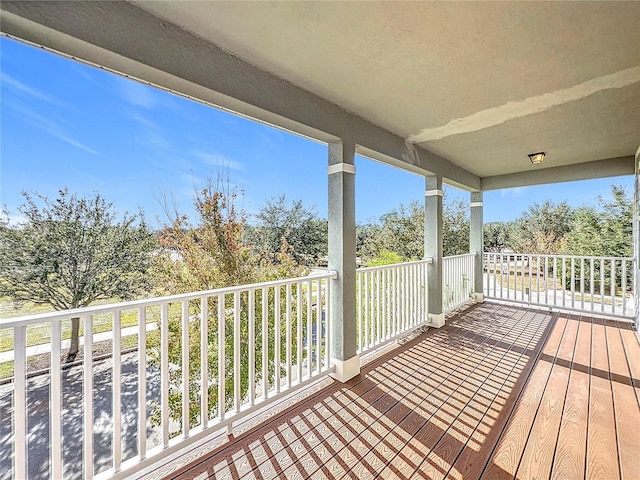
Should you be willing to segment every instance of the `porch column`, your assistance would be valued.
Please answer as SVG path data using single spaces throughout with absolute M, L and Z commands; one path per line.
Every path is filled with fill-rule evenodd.
M 425 221 L 424 252 L 425 258 L 433 258 L 433 263 L 427 265 L 428 299 L 428 313 L 431 326 L 438 328 L 444 326 L 445 320 L 443 309 L 443 278 L 442 274 L 443 238 L 442 204 L 443 196 L 441 176 L 425 176 Z
M 470 192 L 470 252 L 475 254 L 474 269 L 474 282 L 473 287 L 476 301 L 482 302 L 484 299 L 483 290 L 483 251 L 484 247 L 483 238 L 483 192 Z
M 328 173 L 328 268 L 337 271 L 337 279 L 331 281 L 331 357 L 336 369 L 333 377 L 344 383 L 360 373 L 360 359 L 356 352 L 356 234 L 355 211 L 355 144 L 342 141 L 329 144 Z

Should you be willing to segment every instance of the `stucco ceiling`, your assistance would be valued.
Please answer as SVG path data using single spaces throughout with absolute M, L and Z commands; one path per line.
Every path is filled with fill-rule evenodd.
M 640 2 L 548 2 L 144 2 L 134 2 L 144 9 L 215 44 L 245 60 L 456 163 L 480 177 L 484 177 L 632 155 L 640 144 Z M 533 167 L 526 154 L 544 150 L 548 155 L 543 167 Z
M 440 174 L 448 182 L 472 191 L 633 173 L 634 157 L 640 142 L 640 2 L 398 2 L 84 1 L 4 1 L 0 4 L 1 32 L 146 82 L 327 142 L 339 140 L 354 142 L 361 154 L 423 174 Z M 548 156 L 542 165 L 531 166 L 527 154 L 544 150 Z

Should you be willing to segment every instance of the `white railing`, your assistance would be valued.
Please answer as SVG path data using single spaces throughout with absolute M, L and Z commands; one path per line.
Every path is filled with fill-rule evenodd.
M 11 385 L 13 434 L 3 448 L 7 458 L 12 453 L 12 478 L 29 478 L 30 466 L 49 473 L 50 478 L 58 479 L 70 475 L 87 479 L 97 476 L 122 478 L 218 429 L 231 426 L 232 422 L 278 398 L 295 387 L 300 387 L 334 370 L 330 363 L 330 279 L 336 278 L 335 271 L 293 279 L 15 318 L 0 320 L 0 332 L 12 331 L 14 354 L 14 377 Z M 38 398 L 27 377 L 27 345 L 29 333 L 36 325 L 50 330 L 51 360 L 45 398 Z M 61 364 L 62 324 L 78 316 L 84 330 L 82 375 Z M 94 360 L 93 319 L 105 316 L 112 320 L 111 366 Z M 137 331 L 136 352 L 123 354 L 122 315 L 136 316 Z M 42 409 L 47 402 L 49 415 L 45 426 L 28 424 L 27 420 L 36 408 Z M 64 444 L 66 432 L 76 432 L 74 445 Z M 157 318 L 157 328 L 149 329 L 146 322 L 152 317 Z M 53 441 L 42 442 L 47 436 Z
M 428 323 L 427 304 L 427 264 L 432 262 L 431 258 L 419 261 L 358 269 L 356 273 L 357 292 L 356 305 L 357 350 L 361 355 L 369 352 L 393 340 L 402 334 L 418 326 Z
M 634 288 L 634 259 L 623 257 L 606 257 L 526 254 L 484 253 L 485 296 L 491 298 L 559 308 L 605 314 L 618 317 L 633 318 L 635 308 L 633 296 Z
M 474 291 L 474 271 L 475 253 L 471 253 L 453 256 L 444 257 L 442 265 L 443 285 L 443 312 L 446 313 L 472 300 Z

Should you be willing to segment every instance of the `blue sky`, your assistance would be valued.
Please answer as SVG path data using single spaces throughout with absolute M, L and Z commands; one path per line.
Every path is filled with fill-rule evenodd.
M 215 176 L 220 166 L 228 169 L 230 182 L 244 192 L 244 208 L 254 213 L 268 198 L 285 193 L 289 199 L 300 199 L 326 217 L 327 193 L 327 150 L 325 145 L 221 111 L 6 38 L 0 38 L 0 201 L 13 215 L 22 200 L 20 192 L 24 190 L 54 196 L 63 186 L 80 195 L 98 191 L 121 212 L 142 209 L 153 226 L 158 218 L 163 219 L 160 197 L 174 196 L 181 210 L 190 214 L 194 187 Z M 422 177 L 362 158 L 356 158 L 356 213 L 359 223 L 377 217 L 402 203 L 422 198 L 425 183 Z M 575 206 L 593 202 L 597 194 L 607 194 L 612 183 L 632 188 L 632 176 L 537 187 L 519 188 L 485 193 L 485 222 L 514 219 L 531 204 L 549 199 L 556 202 L 566 200 Z M 468 193 L 449 187 L 447 195 L 469 199 Z

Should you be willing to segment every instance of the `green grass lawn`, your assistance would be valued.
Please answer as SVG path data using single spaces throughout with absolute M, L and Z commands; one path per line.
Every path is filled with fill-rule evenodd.
M 14 373 L 14 361 L 8 361 L 6 362 L 0 362 L 0 380 L 12 377 Z M 126 350 L 137 347 L 138 335 L 134 334 L 135 335 L 129 335 L 122 338 L 122 350 Z M 28 364 L 27 369 L 29 372 L 43 368 L 41 365 L 42 362 L 37 359 L 37 356 L 28 358 Z M 97 348 L 96 355 L 99 355 L 111 350 L 111 341 L 104 341 L 98 343 L 102 344 Z M 38 365 L 32 366 L 30 363 L 32 362 Z M 47 358 L 49 354 L 42 355 Z M 51 364 L 47 361 L 47 367 Z
M 8 299 L 4 298 L 0 300 L 0 318 L 7 318 L 53 311 L 51 307 L 36 305 L 29 303 L 16 305 Z M 31 346 L 49 343 L 51 339 L 51 330 L 49 322 L 37 325 L 31 325 L 27 327 L 27 347 Z M 112 331 L 113 320 L 111 314 L 102 314 L 94 316 L 93 327 L 94 334 Z M 0 352 L 13 350 L 13 329 L 1 329 L 0 334 Z M 121 322 L 122 328 L 138 326 L 137 309 L 121 311 Z M 62 340 L 71 338 L 71 320 L 63 320 L 62 325 Z M 159 318 L 159 307 L 147 309 L 147 323 L 156 322 Z M 81 323 L 80 328 L 80 334 L 82 337 L 84 328 Z

